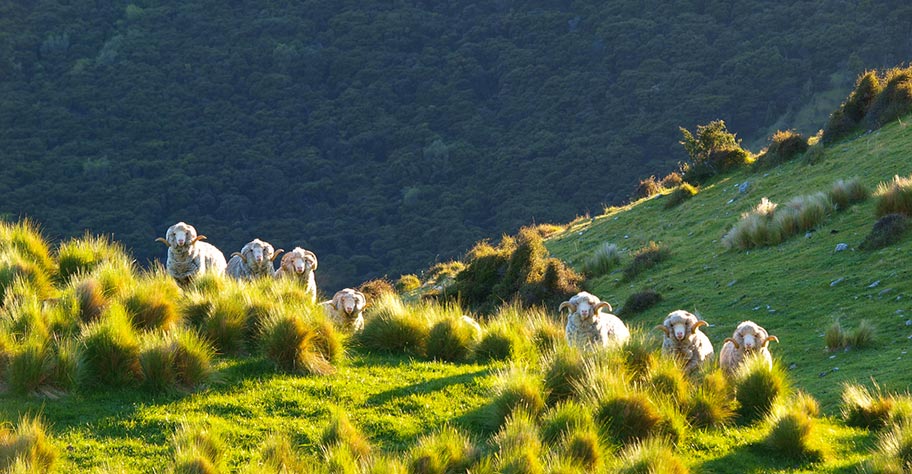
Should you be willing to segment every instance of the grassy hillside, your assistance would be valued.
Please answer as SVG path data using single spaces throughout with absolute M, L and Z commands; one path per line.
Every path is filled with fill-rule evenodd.
M 816 396 L 829 412 L 835 408 L 843 381 L 866 381 L 872 377 L 887 389 L 905 392 L 912 384 L 907 374 L 912 328 L 905 323 L 912 318 L 912 284 L 908 262 L 912 244 L 907 238 L 899 244 L 876 251 L 859 251 L 858 246 L 875 223 L 875 198 L 831 215 L 807 237 L 803 233 L 776 246 L 756 248 L 746 251 L 728 250 L 721 244 L 722 236 L 737 222 L 741 214 L 755 207 L 763 196 L 782 204 L 794 197 L 828 189 L 835 180 L 858 177 L 870 190 L 897 174 L 905 176 L 912 172 L 912 133 L 904 123 L 895 123 L 828 148 L 818 163 L 811 165 L 805 158 L 768 170 L 748 170 L 732 174 L 702 188 L 697 196 L 672 209 L 664 209 L 665 195 L 614 209 L 592 219 L 579 219 L 564 233 L 547 241 L 555 256 L 581 265 L 596 247 L 608 241 L 632 253 L 653 240 L 669 248 L 672 257 L 629 283 L 617 272 L 589 281 L 590 291 L 619 306 L 633 293 L 651 287 L 665 299 L 645 314 L 632 317 L 628 322 L 649 327 L 660 322 L 664 314 L 679 308 L 698 312 L 712 325 L 707 331 L 715 342 L 730 336 L 738 322 L 749 319 L 759 323 L 781 339 L 772 349 L 790 369 L 798 385 Z M 845 327 L 852 328 L 865 318 L 877 327 L 875 349 L 828 353 L 822 335 L 836 319 Z M 847 243 L 850 249 L 840 252 L 834 251 L 838 243 Z M 747 193 L 739 193 L 739 184 L 749 183 Z

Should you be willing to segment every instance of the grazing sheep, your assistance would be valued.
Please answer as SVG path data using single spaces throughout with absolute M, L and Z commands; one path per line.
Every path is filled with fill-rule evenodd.
M 719 363 L 720 367 L 727 376 L 732 376 L 746 359 L 749 355 L 754 354 L 765 359 L 767 366 L 772 369 L 772 358 L 768 346 L 770 341 L 779 342 L 778 338 L 769 334 L 764 328 L 751 321 L 743 321 L 738 325 L 731 338 L 726 338 L 720 352 Z
M 279 268 L 275 273 L 276 278 L 294 278 L 305 283 L 305 292 L 311 297 L 311 302 L 316 302 L 317 290 L 314 273 L 318 266 L 318 262 L 314 253 L 299 247 L 297 247 L 291 251 L 285 254 L 281 259 Z
M 275 251 L 272 245 L 257 238 L 243 246 L 240 252 L 234 252 L 231 259 L 228 262 L 226 271 L 228 275 L 237 279 L 250 279 L 267 276 L 274 277 L 273 261 L 277 255 L 284 251 L 281 249 Z
M 196 229 L 191 225 L 182 222 L 178 222 L 168 228 L 165 239 L 160 237 L 154 240 L 162 242 L 168 246 L 166 268 L 169 274 L 180 284 L 187 284 L 195 275 L 209 272 L 221 275 L 225 273 L 226 267 L 226 260 L 222 252 L 214 246 L 201 240 L 207 239 L 204 235 L 198 235 Z
M 320 303 L 324 308 L 329 317 L 338 325 L 343 328 L 355 332 L 359 332 L 363 329 L 364 325 L 363 311 L 367 305 L 366 298 L 362 292 L 349 288 L 346 288 L 335 293 L 331 300 Z
M 584 291 L 579 293 L 560 305 L 558 311 L 562 312 L 565 307 L 570 310 L 566 327 L 566 337 L 569 344 L 575 346 L 584 347 L 591 344 L 600 347 L 607 347 L 610 343 L 623 344 L 630 338 L 629 329 L 616 315 L 601 312 L 602 307 L 612 311 L 612 307 L 608 302 L 604 302 L 594 295 Z
M 695 371 L 705 363 L 711 361 L 714 355 L 714 350 L 711 342 L 707 336 L 698 329 L 702 326 L 706 326 L 708 322 L 698 319 L 695 315 L 683 310 L 678 310 L 669 314 L 661 325 L 655 326 L 664 332 L 664 339 L 661 353 L 666 356 L 670 356 L 682 362 L 687 373 Z

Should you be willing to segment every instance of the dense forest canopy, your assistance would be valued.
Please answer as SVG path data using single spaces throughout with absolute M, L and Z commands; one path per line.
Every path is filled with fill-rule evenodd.
M 387 273 L 410 272 L 466 250 L 474 241 L 536 221 L 563 221 L 628 197 L 637 178 L 671 170 L 684 156 L 678 129 L 721 118 L 748 144 L 762 144 L 775 128 L 798 127 L 807 133 L 819 129 L 865 67 L 891 66 L 912 55 L 912 7 L 901 1 L 676 1 L 478 2 L 274 1 L 101 1 L 41 0 L 0 2 L 0 212 L 7 217 L 35 216 L 51 239 L 106 232 L 128 245 L 140 262 L 164 258 L 165 250 L 152 240 L 179 219 L 193 224 L 228 255 L 256 236 L 288 249 L 302 245 L 320 256 L 319 283 L 328 291 Z

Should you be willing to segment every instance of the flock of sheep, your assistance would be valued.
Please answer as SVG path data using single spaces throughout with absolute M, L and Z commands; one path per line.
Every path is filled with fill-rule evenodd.
M 216 247 L 204 241 L 206 237 L 197 233 L 193 226 L 180 221 L 168 228 L 165 238 L 155 239 L 168 246 L 166 270 L 178 283 L 185 284 L 198 274 L 209 273 L 229 276 L 240 280 L 267 277 L 296 279 L 302 283 L 312 303 L 316 303 L 317 291 L 314 273 L 318 266 L 317 256 L 312 252 L 298 247 L 282 256 L 278 270 L 274 269 L 273 262 L 283 249 L 275 250 L 272 245 L 257 238 L 244 245 L 240 251 L 232 253 L 231 259 L 226 261 L 224 254 Z M 364 326 L 363 311 L 366 306 L 365 296 L 357 290 L 346 288 L 337 292 L 331 300 L 320 303 L 333 321 L 342 327 L 357 331 Z
M 559 311 L 570 310 L 566 326 L 566 337 L 569 344 L 579 346 L 607 346 L 611 344 L 624 344 L 630 337 L 629 330 L 621 320 L 613 314 L 601 312 L 603 308 L 612 311 L 610 304 L 587 292 L 581 292 L 559 305 Z M 662 354 L 680 361 L 687 372 L 692 372 L 711 362 L 714 355 L 714 348 L 707 335 L 700 331 L 700 327 L 707 326 L 707 322 L 684 310 L 676 310 L 668 315 L 656 328 L 664 333 Z M 727 376 L 733 375 L 750 354 L 764 359 L 768 367 L 772 369 L 772 359 L 768 346 L 770 341 L 780 342 L 776 336 L 769 335 L 765 329 L 752 321 L 743 321 L 737 327 L 731 337 L 724 340 L 719 359 L 719 365 Z
M 208 272 L 240 279 L 250 279 L 264 277 L 296 279 L 302 283 L 312 303 L 316 303 L 317 291 L 314 273 L 318 266 L 316 255 L 312 252 L 298 247 L 282 256 L 278 270 L 273 268 L 273 260 L 285 251 L 259 239 L 254 239 L 246 244 L 227 261 L 221 251 L 209 243 L 189 224 L 180 222 L 169 227 L 165 238 L 156 239 L 168 246 L 166 270 L 179 283 L 184 284 L 190 281 L 195 275 Z M 618 317 L 602 310 L 612 311 L 612 305 L 585 291 L 579 293 L 560 305 L 557 311 L 570 310 L 566 326 L 566 337 L 569 344 L 581 347 L 623 344 L 630 338 L 630 331 Z M 664 332 L 662 354 L 681 361 L 686 371 L 691 372 L 712 361 L 715 352 L 709 339 L 699 328 L 708 324 L 687 311 L 678 310 L 669 314 L 662 323 L 655 328 Z M 778 337 L 769 335 L 765 329 L 749 320 L 738 325 L 732 337 L 725 339 L 719 357 L 719 365 L 727 375 L 732 375 L 750 354 L 756 354 L 772 367 L 772 359 L 768 347 L 770 341 L 778 341 Z M 363 311 L 367 304 L 364 294 L 351 288 L 345 288 L 335 293 L 332 299 L 320 303 L 330 318 L 339 326 L 354 333 L 364 328 Z

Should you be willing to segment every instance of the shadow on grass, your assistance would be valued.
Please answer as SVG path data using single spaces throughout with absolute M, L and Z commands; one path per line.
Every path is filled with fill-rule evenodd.
M 410 385 L 393 389 L 378 393 L 369 397 L 366 401 L 365 405 L 370 406 L 375 406 L 385 404 L 397 398 L 406 397 L 413 395 L 422 395 L 442 390 L 452 385 L 460 384 L 465 385 L 472 384 L 476 378 L 488 376 L 494 369 L 488 368 L 473 372 L 460 374 L 433 379 Z
M 780 455 L 777 451 L 766 446 L 760 442 L 744 445 L 730 452 L 724 456 L 712 459 L 694 467 L 694 472 L 711 473 L 750 472 L 754 473 L 780 471 L 790 472 L 796 470 L 815 472 L 821 467 L 823 463 L 815 463 L 807 460 L 797 459 Z M 858 466 L 854 464 L 833 469 L 828 468 L 827 472 L 851 474 L 858 473 Z M 830 455 L 829 460 L 831 461 L 839 456 L 838 452 Z

